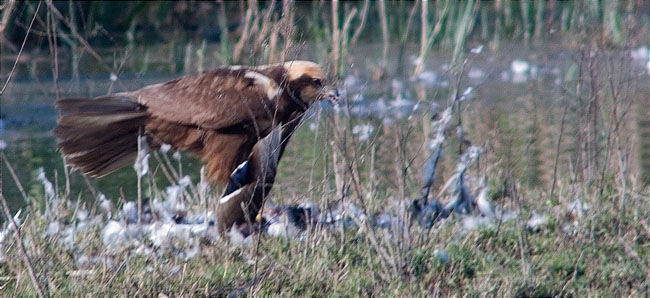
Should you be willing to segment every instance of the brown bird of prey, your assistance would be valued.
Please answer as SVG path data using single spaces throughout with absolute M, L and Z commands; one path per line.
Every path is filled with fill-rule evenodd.
M 205 162 L 209 181 L 214 184 L 227 184 L 226 189 L 218 204 L 217 219 L 220 231 L 224 232 L 234 224 L 242 224 L 249 220 L 254 220 L 274 180 L 276 168 L 285 146 L 307 109 L 315 102 L 322 99 L 338 100 L 337 91 L 326 84 L 326 74 L 318 64 L 307 61 L 291 61 L 283 63 L 253 67 L 243 66 L 224 67 L 144 87 L 138 90 L 89 99 L 70 98 L 57 100 L 56 105 L 59 115 L 54 133 L 58 147 L 68 164 L 91 176 L 101 177 L 127 165 L 132 165 L 137 157 L 139 136 L 145 136 L 147 147 L 151 150 L 159 149 L 164 143 L 176 150 L 187 150 L 197 155 Z

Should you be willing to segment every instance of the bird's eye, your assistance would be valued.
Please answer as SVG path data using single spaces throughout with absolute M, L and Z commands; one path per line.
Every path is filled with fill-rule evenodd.
M 318 87 L 322 87 L 322 80 L 317 78 L 313 78 L 315 79 L 312 79 L 313 84 L 317 86 Z

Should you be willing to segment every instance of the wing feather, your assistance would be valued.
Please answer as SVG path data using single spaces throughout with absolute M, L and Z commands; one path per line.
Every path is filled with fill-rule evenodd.
M 152 85 L 130 93 L 139 103 L 148 107 L 148 112 L 154 116 L 172 122 L 188 125 L 195 125 L 201 128 L 218 130 L 227 128 L 241 123 L 268 122 L 274 117 L 275 109 L 275 100 L 269 99 L 269 95 L 277 96 L 280 92 L 271 92 L 270 88 L 279 88 L 275 82 L 250 68 L 240 67 L 236 68 L 222 68 L 184 77 L 161 84 Z M 259 76 L 269 79 L 263 81 Z

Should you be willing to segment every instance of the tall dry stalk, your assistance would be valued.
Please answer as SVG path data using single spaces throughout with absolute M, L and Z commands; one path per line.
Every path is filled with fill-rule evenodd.
M 221 54 L 227 57 L 231 57 L 225 62 L 231 63 L 232 61 L 230 37 L 230 33 L 229 33 L 226 15 L 226 3 L 222 0 L 216 0 L 219 5 L 219 13 L 218 24 L 221 35 L 220 43 L 220 48 Z
M 343 60 L 347 58 L 348 50 L 351 41 L 348 37 L 350 33 L 353 19 L 357 16 L 357 8 L 354 7 L 348 11 L 349 5 L 345 6 L 344 20 L 342 27 L 339 23 L 338 1 L 332 1 L 332 45 L 331 58 L 334 65 L 334 74 L 337 78 L 343 74 L 344 62 Z
M 4 214 L 9 224 L 13 227 L 14 233 L 13 233 L 20 257 L 22 258 L 29 275 L 32 285 L 38 296 L 39 297 L 49 297 L 49 293 L 47 291 L 47 286 L 43 286 L 39 280 L 36 273 L 35 267 L 31 259 L 27 253 L 23 240 L 24 240 L 21 227 L 15 220 L 13 215 L 12 215 L 4 195 L 0 191 L 0 202 L 2 205 Z M 0 183 L 0 189 L 2 189 L 1 182 Z
M 19 60 L 23 52 L 27 39 L 31 32 L 31 30 L 40 10 L 41 2 L 39 2 L 37 7 L 31 20 L 17 56 L 5 82 L 3 86 L 0 90 L 0 95 L 2 95 L 6 89 L 14 73 Z M 7 3 L 3 4 L 3 11 L 2 22 L 0 25 L 0 38 L 4 39 L 4 31 L 13 7 L 14 1 L 12 0 Z
M 186 44 L 184 52 L 185 53 L 183 61 L 183 73 L 186 74 L 190 74 L 192 71 L 191 63 L 192 64 L 193 45 L 191 41 Z
M 269 32 L 279 30 L 277 20 L 273 20 L 273 9 L 275 5 L 275 0 L 272 0 L 269 4 L 269 6 L 263 14 L 263 18 L 261 18 L 260 14 L 255 14 L 254 24 L 257 25 L 253 28 L 260 28 L 251 33 L 251 36 L 256 35 L 258 37 L 254 40 L 253 49 L 253 56 L 255 57 L 261 54 L 263 46 L 265 41 L 269 36 Z M 267 62 L 273 58 L 267 57 Z M 261 28 L 258 27 L 261 21 Z M 275 45 L 271 45 L 271 47 L 275 47 Z
M 110 72 L 112 69 L 94 49 L 88 42 L 77 30 L 75 25 L 71 23 L 69 19 L 64 16 L 56 7 L 51 0 L 47 0 L 46 3 L 48 7 L 48 13 L 52 12 L 52 17 L 57 17 L 55 21 L 59 21 L 66 25 L 66 27 L 70 29 L 70 33 L 75 40 L 80 43 L 89 54 L 99 62 L 99 66 Z M 57 33 L 55 31 L 51 33 Z M 57 36 L 56 34 L 52 36 Z M 54 18 L 51 20 L 54 21 Z
M 0 150 L 0 154 L 2 157 L 2 162 L 6 167 L 11 175 L 13 180 L 22 196 L 25 203 L 29 203 L 31 201 L 28 196 L 13 168 L 4 151 Z M 2 168 L 0 168 L 0 174 L 4 173 L 3 172 Z M 0 180 L 0 186 L 2 182 Z M 0 187 L 0 190 L 4 188 Z
M 569 104 L 565 102 L 565 104 L 562 115 L 560 125 L 560 129 L 558 137 L 557 142 L 555 153 L 555 157 L 552 176 L 551 178 L 552 180 L 550 195 L 550 199 L 554 198 L 558 177 L 558 169 L 561 151 L 562 140 L 565 132 L 566 118 L 567 112 L 569 108 Z
M 285 61 L 293 46 L 293 37 L 295 33 L 294 16 L 294 7 L 293 0 L 284 0 L 282 12 L 277 14 L 274 9 L 276 0 L 269 2 L 267 8 L 260 10 L 258 0 L 249 0 L 244 13 L 243 20 L 244 26 L 238 41 L 234 46 L 232 60 L 236 63 L 244 63 L 248 60 L 254 60 L 254 62 L 259 62 L 260 58 L 264 58 L 266 63 L 272 63 L 280 61 Z M 280 39 L 283 43 L 281 52 L 280 47 Z M 247 54 L 251 56 L 247 59 L 243 56 Z
M 635 103 L 635 98 L 630 95 L 634 94 L 635 79 L 629 76 L 628 69 L 632 68 L 629 56 L 625 55 L 619 58 L 615 57 L 608 59 L 600 60 L 605 63 L 604 68 L 603 77 L 606 82 L 607 93 L 609 94 L 607 104 L 608 111 L 605 115 L 607 119 L 606 160 L 614 159 L 602 168 L 600 180 L 603 181 L 600 191 L 602 197 L 605 187 L 605 182 L 608 168 L 615 168 L 616 175 L 611 183 L 615 184 L 618 192 L 618 232 L 620 237 L 625 232 L 622 228 L 623 218 L 626 214 L 629 191 L 628 180 L 630 161 L 630 152 L 634 150 L 630 135 L 626 133 L 626 126 L 629 113 Z
M 429 34 L 428 15 L 428 2 L 424 0 L 422 1 L 421 16 L 421 30 L 420 43 L 421 43 L 419 59 L 415 69 L 414 68 L 413 76 L 419 75 L 424 69 L 428 54 L 434 43 L 440 35 L 444 24 L 448 17 L 450 6 L 449 1 L 445 1 L 442 10 L 437 10 L 437 21 L 432 31 Z
M 370 0 L 364 0 L 364 4 L 360 13 L 360 18 L 361 16 L 360 22 L 355 31 L 350 41 L 351 46 L 352 45 L 357 45 L 359 37 L 361 33 L 365 27 L 366 22 L 368 13 Z
M 137 137 L 137 149 L 138 151 L 134 167 L 136 171 L 137 179 L 137 206 L 138 208 L 137 223 L 139 226 L 142 222 L 143 206 L 142 187 L 142 178 L 144 174 L 142 169 L 144 156 L 143 155 L 143 141 L 144 137 L 142 137 L 142 132 L 140 128 Z
M 578 63 L 579 72 L 575 89 L 574 95 L 577 100 L 577 125 L 578 135 L 576 163 L 578 176 L 588 184 L 598 183 L 597 179 L 601 163 L 598 157 L 602 151 L 599 141 L 600 130 L 599 126 L 601 110 L 602 93 L 601 82 L 598 77 L 596 53 L 594 49 L 585 49 L 579 54 Z
M 363 214 L 370 214 L 365 201 L 364 196 L 369 190 L 362 191 L 361 180 L 359 168 L 360 159 L 359 153 L 356 149 L 360 147 L 353 137 L 348 134 L 350 125 L 350 106 L 340 107 L 341 111 L 335 113 L 332 120 L 333 126 L 333 130 L 332 153 L 333 155 L 332 162 L 337 188 L 337 196 L 342 204 L 349 195 L 350 189 L 354 190 L 355 196 Z M 371 245 L 378 255 L 378 260 L 382 270 L 377 272 L 385 278 L 401 274 L 399 269 L 404 267 L 404 258 L 400 256 L 402 251 L 395 247 L 395 241 L 387 241 L 386 237 L 382 237 L 381 231 L 374 228 L 367 217 L 363 216 L 359 217 L 354 214 L 349 214 L 352 220 L 356 223 L 359 228 L 357 235 L 363 236 L 366 241 Z M 341 237 L 344 245 L 345 237 L 345 231 L 341 229 Z M 371 145 L 370 150 L 375 150 Z M 374 171 L 371 165 L 370 171 Z
M 454 45 L 453 58 L 450 64 L 455 65 L 459 61 L 465 48 L 467 37 L 473 28 L 480 3 L 479 1 L 471 0 L 472 1 L 467 1 L 461 13 L 462 17 L 457 20 L 456 26 L 456 30 L 454 36 L 453 43 Z
M 542 36 L 544 32 L 544 14 L 547 2 L 548 1 L 542 0 L 536 0 L 538 1 L 534 1 L 533 8 L 535 11 L 535 20 L 534 24 L 535 28 L 534 30 L 533 37 L 535 39 L 540 39 Z M 554 2 L 550 2 L 552 6 L 552 4 Z M 553 11 L 553 9 L 550 10 Z
M 349 189 L 354 190 L 355 197 L 358 199 L 362 209 L 365 213 L 367 210 L 362 190 L 358 156 L 356 151 L 350 149 L 354 149 L 358 148 L 358 144 L 350 137 L 349 133 L 351 124 L 350 125 L 349 105 L 342 109 L 345 114 L 335 112 L 333 119 L 333 128 L 334 132 L 333 139 L 333 153 L 335 172 L 335 180 L 340 182 L 337 183 L 338 195 L 342 198 L 349 195 Z
M 338 8 L 339 0 L 332 0 L 331 4 L 332 16 L 332 51 L 331 55 L 334 62 L 334 67 L 333 72 L 336 78 L 340 73 L 340 31 L 338 13 Z
M 5 37 L 4 34 L 6 28 L 13 11 L 14 10 L 16 1 L 14 0 L 9 0 L 4 3 L 0 5 L 0 11 L 2 11 L 2 15 L 0 18 L 0 40 L 4 40 Z
M 421 13 L 420 17 L 421 17 L 420 47 L 420 59 L 424 59 L 424 55 L 427 47 L 428 27 L 429 22 L 428 19 L 428 10 L 429 12 L 428 4 L 428 0 L 422 0 L 421 5 Z
M 355 17 L 357 13 L 357 8 L 352 8 L 348 13 L 346 8 L 346 14 L 342 29 L 343 34 L 344 38 L 342 38 L 341 43 L 341 54 L 339 64 L 342 67 L 339 69 L 343 70 L 345 64 L 344 63 L 343 59 L 347 59 L 348 55 L 349 47 L 349 41 L 350 41 L 347 37 L 349 33 L 352 21 Z
M 414 18 L 416 12 L 418 7 L 421 0 L 416 0 L 413 5 L 409 14 L 406 26 L 401 35 L 397 57 L 397 64 L 396 68 L 399 76 L 405 74 L 404 60 L 403 58 L 406 51 L 406 47 L 407 47 L 410 35 L 411 28 Z
M 375 75 L 375 79 L 379 79 L 384 77 L 386 72 L 388 61 L 388 54 L 390 43 L 388 27 L 387 14 L 385 4 L 385 0 L 379 0 L 378 2 L 380 23 L 382 32 L 382 39 L 383 43 L 382 58 L 380 67 L 379 72 Z
M 523 26 L 523 37 L 525 41 L 529 40 L 531 36 L 531 32 L 532 22 L 530 15 L 532 14 L 530 12 L 532 8 L 532 3 L 529 1 L 521 1 L 519 2 L 520 6 L 520 10 Z
M 249 4 L 245 12 L 245 15 L 243 19 L 244 26 L 241 33 L 239 41 L 235 45 L 233 51 L 233 62 L 240 63 L 242 58 L 242 54 L 245 44 L 249 37 L 251 24 L 253 16 L 253 14 L 256 14 L 257 8 L 257 0 L 249 0 L 248 3 Z
M 280 28 L 280 32 L 284 41 L 283 50 L 280 57 L 280 61 L 287 61 L 287 56 L 294 45 L 293 42 L 293 38 L 296 30 L 295 23 L 295 17 L 294 0 L 283 0 L 283 8 L 282 19 Z M 276 42 L 272 38 L 271 42 L 271 46 L 275 46 Z M 272 37 L 277 35 L 277 30 L 274 29 Z M 273 54 L 271 57 L 275 57 Z

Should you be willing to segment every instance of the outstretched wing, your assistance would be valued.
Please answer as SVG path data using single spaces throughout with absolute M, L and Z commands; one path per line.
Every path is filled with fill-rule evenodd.
M 184 77 L 164 83 L 148 86 L 127 94 L 148 108 L 148 112 L 154 117 L 175 123 L 215 130 L 227 129 L 237 125 L 267 126 L 272 123 L 265 123 L 273 120 L 276 110 L 275 99 L 282 91 L 275 81 L 251 68 L 239 67 L 231 67 L 218 69 Z

